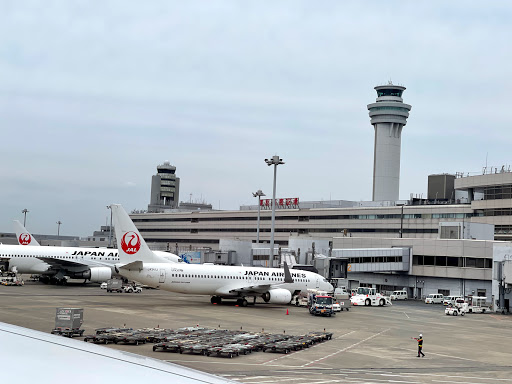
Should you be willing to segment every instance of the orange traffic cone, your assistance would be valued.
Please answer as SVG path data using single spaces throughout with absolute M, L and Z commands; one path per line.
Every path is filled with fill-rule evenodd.
M 287 308 L 286 315 L 289 315 L 289 310 Z

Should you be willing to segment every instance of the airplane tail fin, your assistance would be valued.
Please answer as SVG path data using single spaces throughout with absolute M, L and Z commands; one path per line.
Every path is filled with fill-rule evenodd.
M 14 220 L 14 226 L 18 243 L 21 245 L 40 246 L 40 245 L 35 239 L 18 220 Z
M 120 204 L 112 204 L 111 206 L 113 221 L 118 247 L 120 262 L 124 264 L 132 263 L 136 261 L 141 261 L 147 263 L 161 263 L 162 259 L 153 253 L 149 248 L 129 216 Z

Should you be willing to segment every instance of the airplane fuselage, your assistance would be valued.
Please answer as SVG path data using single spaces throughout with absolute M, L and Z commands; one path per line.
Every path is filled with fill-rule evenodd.
M 68 270 L 78 270 L 86 268 L 105 267 L 115 270 L 115 264 L 119 262 L 118 249 L 106 248 L 66 247 L 50 246 L 2 245 L 0 247 L 0 259 L 6 259 L 9 263 L 9 269 L 15 269 L 18 273 L 33 274 L 54 274 L 60 268 L 53 266 L 39 258 L 46 258 L 53 259 L 65 265 Z M 177 262 L 179 257 L 170 253 L 154 251 L 157 255 L 170 262 Z
M 93 266 L 104 266 L 109 263 L 112 269 L 119 259 L 117 249 L 85 248 L 74 247 L 38 246 L 4 245 L 0 245 L 0 258 L 8 259 L 10 269 L 15 267 L 18 273 L 23 273 L 40 274 L 51 270 L 51 265 L 39 259 L 39 257 L 48 258 L 86 265 Z
M 284 283 L 284 269 L 235 266 L 205 265 L 182 264 L 175 266 L 157 263 L 144 263 L 143 270 L 122 270 L 121 273 L 128 278 L 150 286 L 173 292 L 206 295 L 216 295 L 224 297 L 239 297 L 244 295 L 233 290 L 248 287 L 269 286 L 269 289 L 281 288 L 293 293 L 299 291 L 306 291 L 310 288 L 317 288 L 329 291 L 333 289 L 331 284 L 321 276 L 312 272 L 295 270 L 290 270 L 294 283 Z

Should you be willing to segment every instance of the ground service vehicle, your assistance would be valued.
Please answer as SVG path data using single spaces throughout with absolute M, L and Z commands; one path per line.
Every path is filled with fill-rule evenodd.
M 126 293 L 140 293 L 142 292 L 142 288 L 140 286 L 132 285 L 125 285 L 127 286 L 123 286 L 123 291 Z
M 490 307 L 486 304 L 487 297 L 479 296 L 470 296 L 469 295 L 468 300 L 469 305 L 468 312 L 473 313 L 483 313 L 490 312 Z
M 23 280 L 18 279 L 17 274 L 13 272 L 5 271 L 1 271 L 0 274 L 0 283 L 1 285 L 10 286 L 20 286 L 24 285 L 24 284 Z
M 444 297 L 442 294 L 429 294 L 425 299 L 425 303 L 428 304 L 441 304 L 443 303 Z
M 343 311 L 345 309 L 348 311 L 350 308 L 351 300 L 350 302 L 350 297 L 351 297 L 349 293 L 345 291 L 340 292 L 336 290 L 335 291 L 333 297 L 336 304 L 338 304 L 340 307 L 339 311 Z M 336 307 L 335 310 L 336 312 Z
M 83 323 L 83 308 L 56 308 L 55 324 L 55 328 L 51 332 L 52 334 L 56 334 L 68 337 L 79 336 L 83 336 L 84 330 L 80 328 Z
M 107 282 L 107 289 L 106 287 L 107 292 L 116 292 L 120 293 L 124 291 L 123 287 L 123 283 L 122 280 L 118 279 L 109 279 Z
M 367 306 L 376 305 L 380 306 L 389 305 L 393 305 L 389 297 L 376 292 L 376 288 L 359 287 L 356 294 L 351 297 L 351 301 L 352 305 Z
M 309 296 L 308 300 L 309 306 L 309 310 L 310 314 L 314 315 L 331 316 L 335 313 L 333 307 L 333 299 L 331 296 L 323 294 L 318 294 L 314 292 L 309 292 Z
M 449 304 L 455 305 L 456 300 L 460 298 L 459 296 L 445 296 L 443 300 L 443 305 L 451 305 Z
M 294 300 L 295 306 L 309 307 L 308 306 L 308 292 L 302 292 L 302 291 L 297 295 L 295 296 Z
M 401 291 L 394 291 L 392 295 L 391 293 L 390 300 L 407 300 L 408 298 L 408 296 L 407 291 L 403 290 L 399 290 Z
M 454 305 L 448 305 L 445 309 L 445 314 L 448 315 L 458 316 L 459 315 L 464 316 L 466 312 L 464 308 Z

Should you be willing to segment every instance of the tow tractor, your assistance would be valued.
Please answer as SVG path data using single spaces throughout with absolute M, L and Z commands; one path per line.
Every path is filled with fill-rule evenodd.
M 457 298 L 454 304 L 449 304 L 445 309 L 445 314 L 448 315 L 458 316 L 459 315 L 464 316 L 469 310 L 469 306 L 467 301 L 462 298 Z
M 393 305 L 389 297 L 390 296 L 385 296 L 377 292 L 376 293 L 376 288 L 358 287 L 356 293 L 351 297 L 351 301 L 352 305 L 357 306 L 376 306 Z

